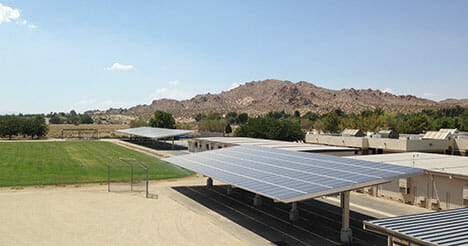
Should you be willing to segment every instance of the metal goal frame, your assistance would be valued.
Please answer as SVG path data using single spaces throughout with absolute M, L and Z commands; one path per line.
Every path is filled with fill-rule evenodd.
M 145 165 L 136 159 L 132 158 L 119 158 L 119 160 L 126 164 L 130 167 L 130 192 L 133 192 L 134 176 L 134 167 L 135 163 L 140 167 L 144 169 L 145 169 L 146 173 L 145 186 L 145 197 L 149 199 L 149 168 Z M 111 167 L 114 165 L 109 163 L 108 168 L 108 192 L 111 192 Z

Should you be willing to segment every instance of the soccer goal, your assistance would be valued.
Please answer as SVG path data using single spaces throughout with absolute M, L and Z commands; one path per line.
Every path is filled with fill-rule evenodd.
M 149 171 L 148 167 L 139 161 L 135 159 L 131 158 L 119 158 L 119 162 L 108 165 L 108 192 L 144 192 L 146 197 L 149 198 L 148 182 L 149 180 Z

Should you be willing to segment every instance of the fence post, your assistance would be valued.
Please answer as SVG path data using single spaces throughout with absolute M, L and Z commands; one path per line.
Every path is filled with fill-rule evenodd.
M 146 168 L 146 198 L 150 197 L 149 196 L 149 188 L 148 190 L 149 183 L 148 185 L 149 181 L 149 170 L 150 169 Z
M 133 164 L 131 164 L 131 192 L 133 192 Z
M 108 165 L 108 192 L 110 192 L 110 165 Z

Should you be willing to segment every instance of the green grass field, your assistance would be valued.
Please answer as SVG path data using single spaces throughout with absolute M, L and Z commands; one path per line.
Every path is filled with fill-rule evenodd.
M 73 142 L 0 142 L 0 186 L 18 186 L 37 185 L 66 184 L 87 183 L 106 182 L 108 175 L 108 164 L 119 163 L 119 157 L 135 158 L 149 167 L 149 175 L 150 179 L 162 179 L 183 177 L 193 174 L 155 158 L 108 142 L 92 141 L 75 141 Z M 112 174 L 125 176 L 129 174 L 124 172 L 115 172 Z M 114 180 L 120 178 L 113 176 Z

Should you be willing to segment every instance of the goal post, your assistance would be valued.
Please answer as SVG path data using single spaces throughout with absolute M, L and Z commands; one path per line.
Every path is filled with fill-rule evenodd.
M 108 165 L 108 192 L 145 192 L 145 195 L 148 199 L 149 195 L 149 171 L 148 167 L 139 161 L 133 158 L 119 158 L 119 162 Z

